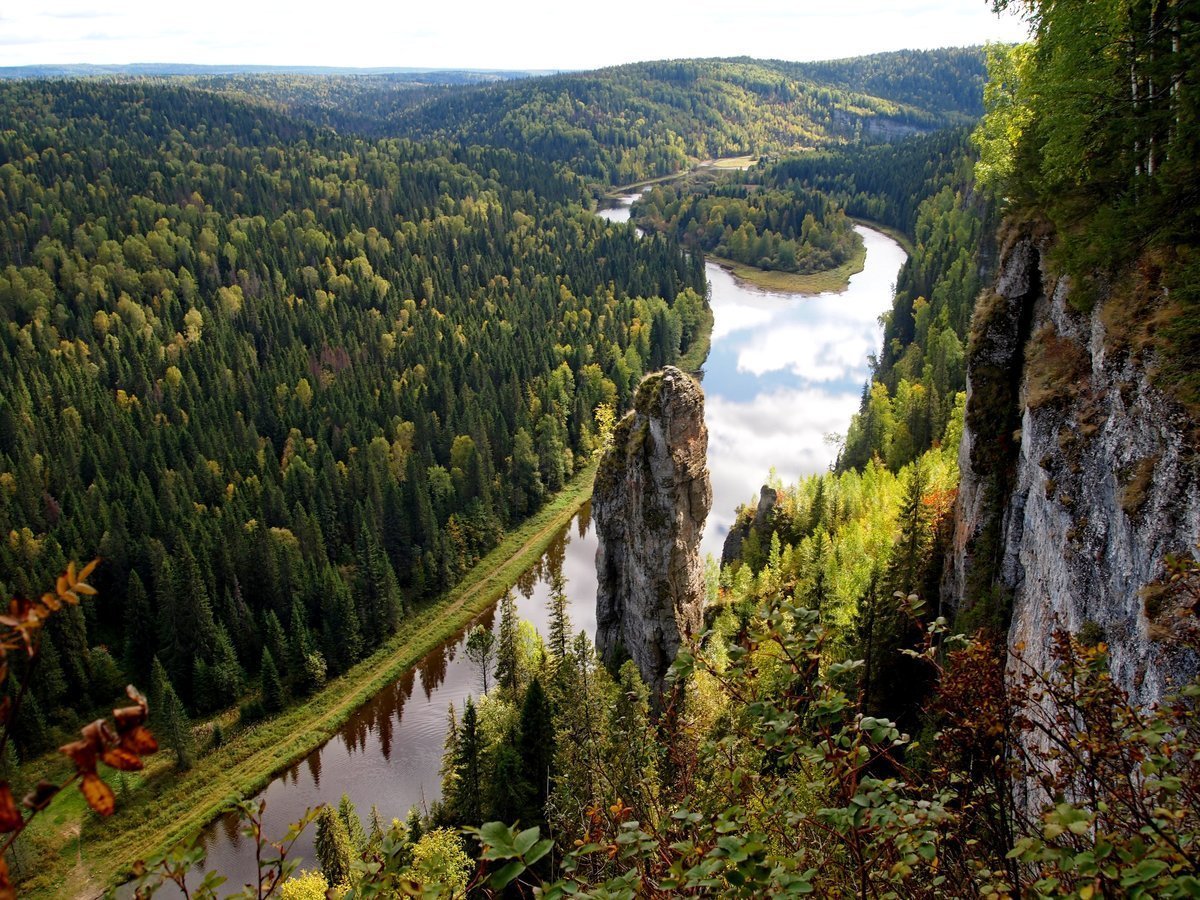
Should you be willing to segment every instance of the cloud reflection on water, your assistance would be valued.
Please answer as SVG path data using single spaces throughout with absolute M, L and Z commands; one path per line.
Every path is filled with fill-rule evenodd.
M 905 253 L 894 241 L 879 233 L 859 226 L 867 249 L 867 264 L 843 292 L 808 297 L 767 292 L 735 279 L 730 273 L 710 263 L 707 267 L 715 319 L 712 349 L 705 366 L 706 421 L 710 432 L 709 459 L 714 498 L 701 550 L 718 555 L 738 505 L 754 499 L 773 466 L 785 482 L 826 469 L 834 460 L 837 448 L 824 439 L 831 433 L 844 433 L 859 402 L 861 387 L 869 375 L 869 358 L 881 341 L 880 315 L 890 308 L 895 278 Z

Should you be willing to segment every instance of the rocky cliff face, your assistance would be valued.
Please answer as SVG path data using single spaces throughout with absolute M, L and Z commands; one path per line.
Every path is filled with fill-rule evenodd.
M 967 419 L 960 451 L 961 480 L 954 539 L 942 592 L 972 624 L 1008 624 L 1009 646 L 1036 668 L 1050 669 L 1050 637 L 1059 628 L 1108 643 L 1115 677 L 1137 703 L 1151 703 L 1197 670 L 1198 658 L 1180 642 L 1180 628 L 1190 627 L 1168 607 L 1143 598 L 1142 590 L 1163 576 L 1166 554 L 1194 552 L 1200 537 L 1200 483 L 1196 453 L 1188 432 L 1196 426 L 1149 381 L 1153 357 L 1128 339 L 1129 323 L 1139 313 L 1130 299 L 1111 297 L 1087 314 L 1072 310 L 1068 281 L 1054 277 L 1045 262 L 1045 242 L 1027 234 L 1015 237 L 1003 253 L 995 291 L 980 299 L 974 323 L 969 361 Z
M 761 534 L 769 526 L 778 498 L 778 492 L 768 485 L 762 485 L 758 504 L 752 516 L 747 518 L 745 509 L 739 509 L 739 515 L 727 534 L 723 545 L 720 563 L 722 567 L 742 558 L 742 547 L 752 530 L 757 530 Z
M 666 673 L 682 642 L 700 630 L 704 595 L 703 568 L 698 549 L 712 494 L 706 462 L 708 436 L 703 417 L 703 392 L 695 380 L 673 366 L 647 377 L 637 389 L 633 410 L 615 427 L 612 445 L 601 460 L 593 495 L 592 510 L 598 533 L 597 649 L 609 664 L 631 656 L 653 693 L 661 692 Z

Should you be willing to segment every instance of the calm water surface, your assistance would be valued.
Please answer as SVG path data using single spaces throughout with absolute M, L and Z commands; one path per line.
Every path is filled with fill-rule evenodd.
M 843 293 L 808 296 L 767 292 L 738 280 L 711 262 L 706 267 L 715 319 L 712 346 L 703 377 L 714 498 L 701 549 L 718 556 L 738 504 L 754 500 L 772 465 L 785 481 L 826 469 L 837 453 L 825 435 L 845 430 L 868 373 L 868 356 L 877 350 L 882 335 L 878 317 L 890 307 L 893 285 L 905 253 L 893 240 L 871 229 L 858 226 L 867 247 L 866 267 Z M 461 652 L 466 629 L 456 634 L 358 711 L 332 739 L 275 779 L 265 790 L 267 834 L 279 835 L 308 808 L 349 795 L 365 820 L 374 804 L 385 820 L 404 817 L 413 805 L 423 809 L 439 797 L 439 769 L 449 703 L 460 709 L 467 695 L 480 693 L 479 674 Z M 586 505 L 518 586 L 518 613 L 544 631 L 551 574 L 561 572 L 567 580 L 573 626 L 595 636 L 595 537 Z M 225 817 L 207 830 L 208 867 L 227 875 L 229 889 L 253 880 L 255 872 L 252 842 L 239 836 L 235 818 Z M 614 222 L 628 221 L 631 197 L 599 214 Z M 313 860 L 311 827 L 292 851 L 295 858 Z M 494 609 L 475 621 L 494 628 Z

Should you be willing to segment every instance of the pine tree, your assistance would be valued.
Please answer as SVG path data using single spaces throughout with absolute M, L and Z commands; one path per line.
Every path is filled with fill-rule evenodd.
M 356 854 L 361 855 L 367 846 L 367 837 L 356 808 L 348 795 L 344 792 L 340 799 L 338 807 L 338 814 L 344 823 L 351 846 Z
M 165 669 L 155 656 L 151 665 L 151 696 L 154 702 L 151 708 L 152 721 L 158 734 L 162 737 L 165 744 L 175 753 L 177 770 L 182 771 L 190 770 L 193 760 L 193 743 L 190 721 Z
M 381 851 L 383 842 L 384 834 L 383 822 L 376 805 L 372 803 L 370 814 L 370 827 L 365 858 L 371 859 L 377 857 Z
M 439 771 L 440 779 L 441 795 L 444 803 L 449 809 L 452 818 L 454 801 L 457 794 L 458 778 L 457 770 L 459 749 L 459 728 L 454 704 L 450 703 L 448 713 L 448 719 L 444 741 L 441 766 Z
M 320 581 L 322 636 L 324 655 L 334 673 L 338 674 L 345 671 L 361 657 L 362 643 L 357 611 L 350 590 L 334 568 L 326 566 Z
M 503 741 L 491 753 L 489 776 L 487 780 L 487 803 L 484 817 L 490 821 L 514 822 L 520 820 L 524 825 L 541 815 L 536 813 L 531 820 L 528 816 L 532 806 L 533 788 L 527 779 L 524 764 L 520 754 L 514 746 L 516 735 L 511 733 L 507 740 Z
M 518 667 L 518 623 L 514 593 L 509 589 L 500 602 L 500 619 L 496 647 L 496 658 L 495 675 L 497 682 L 507 693 L 510 697 L 515 697 L 518 685 L 519 674 Z
M 555 729 L 552 707 L 539 679 L 535 676 L 526 692 L 519 721 L 519 755 L 522 765 L 522 777 L 531 789 L 529 804 L 523 811 L 523 821 L 531 823 L 541 819 L 548 795 L 555 749 Z
M 317 816 L 314 847 L 321 869 L 330 886 L 348 885 L 350 879 L 352 852 L 351 843 L 343 820 L 332 807 L 325 805 Z
M 482 770 L 483 756 L 482 737 L 479 733 L 477 711 L 472 699 L 469 695 L 464 706 L 463 716 L 457 739 L 456 771 L 457 783 L 454 789 L 452 809 L 456 819 L 463 824 L 477 825 L 481 823 L 483 776 Z
M 154 655 L 154 642 L 147 638 L 147 629 L 153 622 L 153 615 L 145 587 L 136 570 L 130 573 L 126 589 L 123 626 L 124 632 L 123 660 L 126 672 L 135 683 L 144 682 L 150 671 L 151 660 Z
M 557 665 L 566 657 L 571 635 L 571 622 L 567 611 L 568 601 L 565 591 L 565 579 L 560 570 L 554 573 L 551 580 L 549 604 L 550 609 L 548 647 Z
M 263 709 L 269 714 L 277 713 L 283 709 L 285 700 L 284 695 L 284 688 L 269 648 L 264 648 L 260 674 Z

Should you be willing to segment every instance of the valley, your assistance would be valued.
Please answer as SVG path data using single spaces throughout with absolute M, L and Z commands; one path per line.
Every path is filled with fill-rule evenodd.
M 307 900 L 320 896 L 1187 896 L 1195 891 L 1200 830 L 1200 541 L 1196 350 L 1196 69 L 1200 20 L 1186 3 L 1058 4 L 1021 4 L 1027 41 L 800 62 L 732 56 L 630 62 L 588 71 L 157 65 L 13 68 L 0 76 L 0 584 L 11 600 L 0 630 L 0 897 L 183 894 Z

